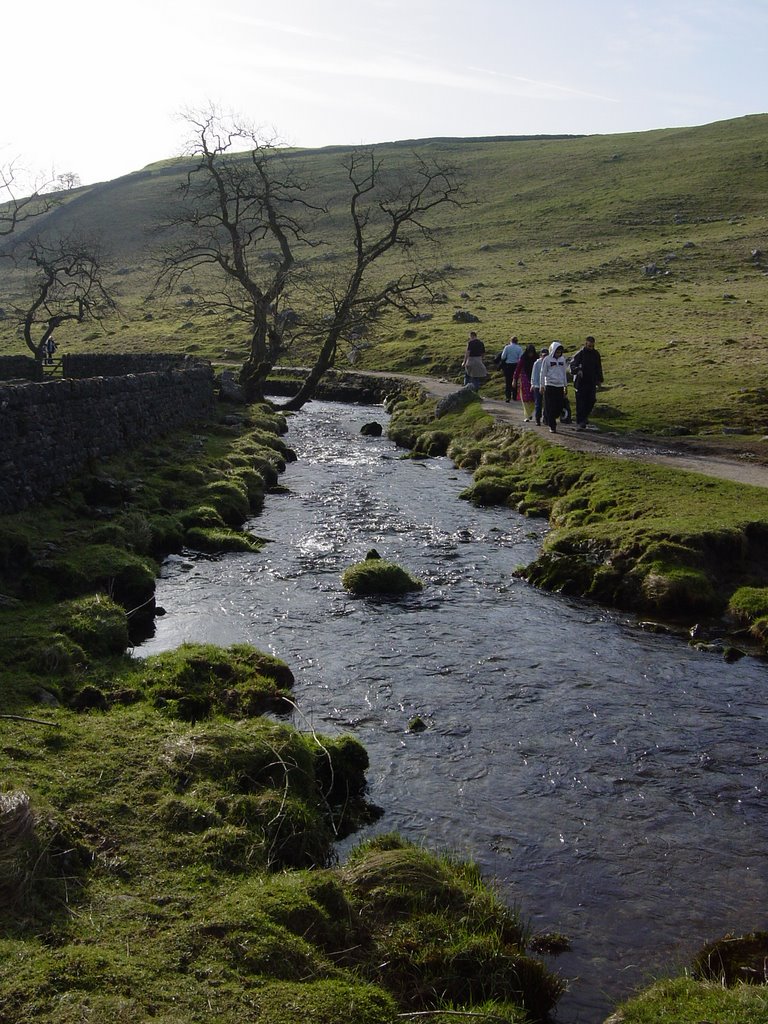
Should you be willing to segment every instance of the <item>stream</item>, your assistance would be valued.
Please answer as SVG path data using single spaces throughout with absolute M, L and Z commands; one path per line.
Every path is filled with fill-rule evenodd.
M 388 420 L 382 408 L 313 402 L 291 419 L 287 440 L 300 457 L 281 477 L 288 493 L 268 495 L 264 512 L 248 525 L 253 533 L 270 541 L 260 553 L 212 557 L 186 552 L 165 560 L 156 598 L 167 614 L 156 620 L 154 635 L 134 651 L 144 657 L 190 640 L 225 645 L 247 641 L 286 661 L 295 673 L 296 727 L 355 734 L 370 752 L 369 795 L 386 813 L 339 849 L 379 832 L 395 831 L 432 849 L 448 848 L 474 860 L 536 931 L 558 931 L 571 937 L 572 951 L 544 960 L 570 984 L 556 1011 L 562 1024 L 599 1024 L 621 998 L 666 973 L 680 973 L 700 946 L 727 933 L 766 928 L 768 806 L 764 797 L 768 676 L 764 662 L 748 656 L 731 665 L 674 637 L 645 633 L 630 616 L 534 589 L 513 573 L 535 557 L 548 527 L 504 508 L 477 509 L 457 497 L 471 479 L 446 459 L 411 461 L 389 439 L 360 436 L 363 423 Z M 411 570 L 426 583 L 423 591 L 398 602 L 354 599 L 343 591 L 339 575 L 371 549 Z M 407 729 L 415 715 L 429 726 L 419 734 Z

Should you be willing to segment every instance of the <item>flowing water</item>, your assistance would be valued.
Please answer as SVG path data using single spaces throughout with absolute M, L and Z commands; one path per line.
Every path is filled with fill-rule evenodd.
M 328 733 L 353 732 L 370 754 L 369 794 L 386 814 L 362 835 L 394 830 L 431 848 L 449 848 L 475 860 L 537 931 L 559 931 L 572 937 L 572 951 L 548 961 L 570 984 L 557 1012 L 564 1024 L 593 1024 L 604 1019 L 613 1003 L 655 977 L 680 970 L 702 944 L 725 933 L 765 927 L 768 820 L 765 792 L 768 675 L 764 663 L 750 657 L 728 666 L 719 657 L 692 650 L 679 639 L 644 633 L 629 617 L 532 589 L 513 572 L 535 556 L 547 527 L 505 509 L 476 509 L 457 497 L 470 478 L 446 460 L 410 461 L 388 439 L 363 437 L 359 427 L 370 419 L 387 420 L 383 410 L 316 402 L 292 419 L 288 440 L 300 456 L 281 478 L 290 493 L 269 496 L 251 531 L 270 540 L 261 553 L 210 558 L 188 554 L 168 558 L 158 584 L 158 602 L 168 611 L 136 654 L 151 654 L 188 640 L 220 643 L 249 642 L 284 659 L 296 673 L 297 725 Z M 422 593 L 397 602 L 352 599 L 341 588 L 340 573 L 373 547 L 426 581 Z M 407 729 L 416 714 L 429 725 L 421 734 Z

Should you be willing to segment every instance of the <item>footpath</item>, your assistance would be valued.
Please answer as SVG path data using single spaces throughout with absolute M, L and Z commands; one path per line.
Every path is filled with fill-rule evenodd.
M 743 451 L 734 445 L 729 448 L 726 438 L 699 438 L 671 439 L 604 431 L 577 431 L 575 426 L 560 424 L 556 435 L 532 422 L 525 423 L 520 402 L 510 403 L 480 395 L 483 408 L 498 421 L 512 425 L 518 430 L 539 432 L 546 442 L 598 456 L 624 458 L 661 465 L 678 470 L 692 472 L 753 486 L 768 487 L 768 438 L 752 441 Z M 368 372 L 369 376 L 394 377 L 417 384 L 428 394 L 438 399 L 459 390 L 461 386 L 448 380 L 403 374 Z

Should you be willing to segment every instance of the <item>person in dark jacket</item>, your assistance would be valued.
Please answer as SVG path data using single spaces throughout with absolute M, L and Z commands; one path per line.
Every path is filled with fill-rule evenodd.
M 603 375 L 601 357 L 595 346 L 595 340 L 594 336 L 588 336 L 585 340 L 584 346 L 575 354 L 570 364 L 570 370 L 576 392 L 576 418 L 578 431 L 587 429 L 588 420 L 596 401 L 597 387 L 603 383 Z

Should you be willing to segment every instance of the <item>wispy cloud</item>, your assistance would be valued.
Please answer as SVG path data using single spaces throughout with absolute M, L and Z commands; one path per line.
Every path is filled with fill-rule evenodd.
M 512 75 L 483 68 L 470 66 L 468 70 L 497 79 L 503 79 L 510 83 L 511 91 L 529 94 L 533 91 L 539 96 L 545 98 L 557 98 L 557 96 L 565 96 L 598 100 L 609 102 L 619 102 L 615 98 L 565 85 Z M 519 88 L 515 89 L 515 83 Z

